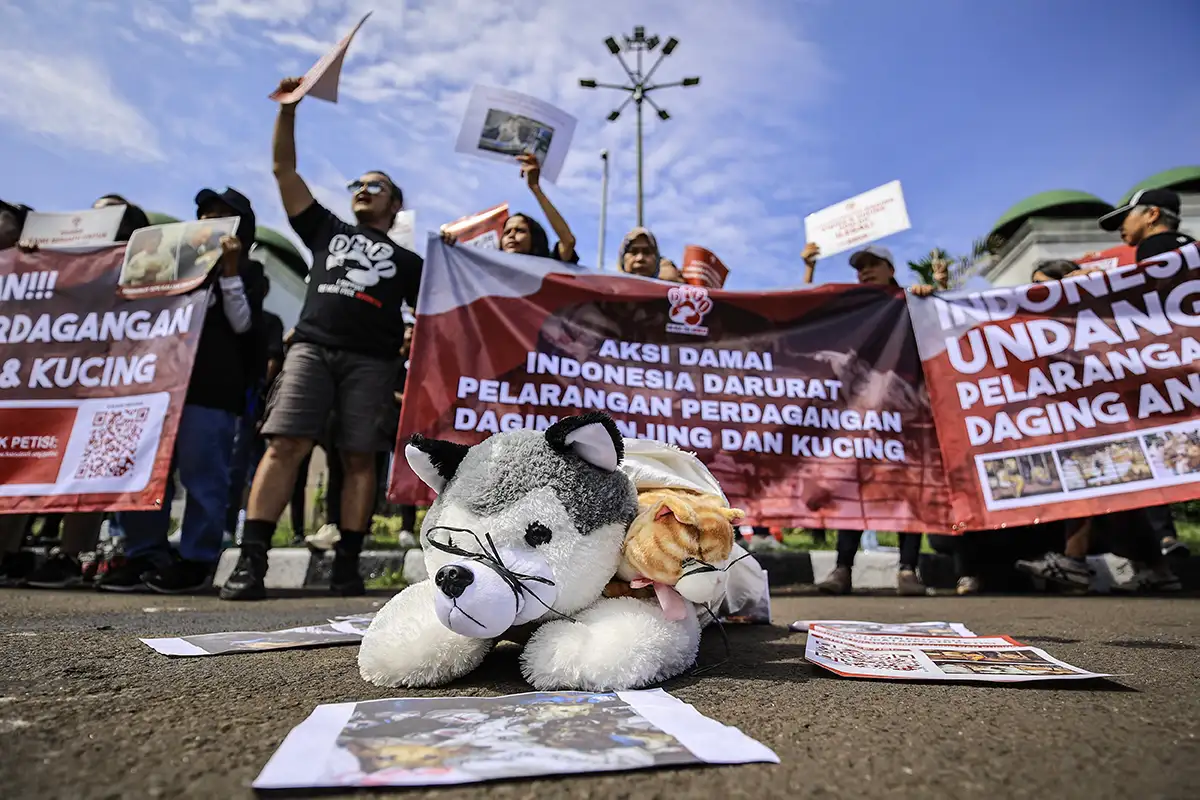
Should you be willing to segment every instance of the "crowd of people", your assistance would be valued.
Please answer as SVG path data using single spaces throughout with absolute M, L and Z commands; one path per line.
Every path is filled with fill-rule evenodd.
M 210 587 L 222 549 L 237 535 L 240 558 L 219 593 L 227 601 L 265 598 L 268 555 L 282 513 L 291 505 L 295 542 L 334 552 L 330 591 L 345 597 L 365 592 L 359 557 L 382 499 L 402 403 L 413 324 L 404 306 L 415 308 L 424 261 L 392 240 L 388 233 L 405 200 L 399 186 L 382 170 L 367 171 L 348 185 L 353 223 L 346 222 L 316 201 L 297 169 L 295 137 L 296 102 L 280 104 L 274 132 L 274 173 L 288 222 L 312 255 L 307 292 L 296 326 L 285 333 L 281 319 L 263 308 L 270 284 L 260 263 L 249 256 L 255 235 L 255 212 L 250 199 L 236 189 L 202 189 L 195 197 L 196 219 L 241 218 L 236 234 L 219 238 L 219 266 L 212 271 L 208 308 L 179 426 L 171 469 L 187 492 L 177 548 L 167 544 L 175 481 L 169 479 L 164 503 L 158 511 L 45 515 L 39 538 L 54 545 L 40 565 L 21 545 L 34 534 L 30 515 L 0 516 L 0 581 L 33 587 L 62 588 L 90 580 L 99 590 L 192 593 Z M 1128 588 L 1163 592 L 1180 589 L 1167 557 L 1182 552 L 1169 507 L 1156 507 L 990 535 L 983 530 L 938 539 L 957 558 L 959 595 L 982 592 L 988 566 L 1000 564 L 1052 584 L 1086 589 L 1092 577 L 1086 556 L 1110 550 L 1131 558 L 1139 567 Z M 509 216 L 500 239 L 501 250 L 577 264 L 576 238 L 539 183 L 540 167 L 534 155 L 517 157 L 522 176 L 557 240 L 529 213 Z M 1179 196 L 1167 190 L 1150 190 L 1100 220 L 1146 259 L 1192 240 L 1179 231 Z M 622 238 L 616 267 L 626 274 L 676 282 L 684 279 L 649 229 L 636 226 Z M 312 451 L 320 445 L 329 461 L 327 525 L 305 539 L 304 494 Z M 895 259 L 888 248 L 872 244 L 849 255 L 859 283 L 898 287 Z M 817 585 L 823 593 L 848 594 L 863 531 L 837 531 L 835 570 Z M 927 593 L 918 571 L 923 535 L 900 534 L 897 590 L 902 596 Z M 0 248 L 34 249 L 19 238 L 29 207 L 0 202 Z M 104 195 L 92 207 L 126 206 L 116 241 L 128 242 L 134 231 L 151 225 L 144 211 L 120 195 Z M 104 520 L 122 544 L 120 556 L 86 570 L 82 555 L 96 551 Z M 1039 263 L 1032 281 L 1059 280 L 1080 271 L 1075 261 Z M 933 258 L 933 283 L 910 286 L 910 292 L 924 297 L 948 287 L 948 264 Z M 401 507 L 402 542 L 415 543 L 416 508 Z M 802 251 L 806 285 L 813 282 L 820 250 L 810 242 Z M 288 78 L 279 84 L 282 95 L 294 90 L 300 81 Z

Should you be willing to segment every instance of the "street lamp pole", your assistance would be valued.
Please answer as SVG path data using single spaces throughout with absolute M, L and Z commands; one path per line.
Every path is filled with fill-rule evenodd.
M 600 225 L 597 269 L 604 270 L 605 260 L 606 218 L 608 191 L 609 159 L 607 150 L 601 150 L 602 171 Z
M 600 83 L 593 79 L 580 79 L 580 85 L 584 88 L 604 88 L 621 90 L 630 94 L 625 101 L 606 118 L 611 122 L 619 118 L 621 112 L 631 101 L 636 104 L 637 180 L 637 223 L 639 227 L 644 225 L 643 203 L 643 103 L 649 103 L 663 121 L 671 118 L 666 110 L 658 106 L 649 95 L 650 91 L 678 86 L 689 87 L 699 85 L 700 77 L 689 77 L 677 82 L 662 84 L 651 84 L 650 80 L 662 61 L 673 52 L 680 42 L 671 36 L 663 46 L 658 58 L 648 72 L 643 73 L 643 54 L 654 51 L 661 41 L 658 35 L 646 37 L 644 26 L 635 26 L 633 36 L 622 36 L 625 46 L 619 45 L 613 36 L 604 41 L 611 54 L 616 57 L 631 82 L 627 85 Z M 622 56 L 623 51 L 636 53 L 636 71 L 630 68 Z

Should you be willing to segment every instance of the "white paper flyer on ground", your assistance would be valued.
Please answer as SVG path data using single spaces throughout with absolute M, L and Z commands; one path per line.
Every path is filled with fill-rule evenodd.
M 1074 680 L 1112 677 L 1106 674 L 1089 672 L 1054 658 L 1043 650 L 1025 645 L 1008 637 L 980 637 L 970 638 L 891 636 L 867 634 L 845 634 L 816 625 L 809 629 L 805 653 L 806 660 L 842 676 L 859 678 L 1007 683 L 1052 680 Z
M 581 692 L 536 692 L 498 697 L 401 698 L 318 706 L 306 720 L 292 730 L 253 783 L 255 789 L 286 789 L 445 785 L 550 775 L 682 766 L 691 764 L 780 763 L 774 752 L 737 730 L 709 718 L 661 690 L 596 694 Z
M 28 212 L 19 240 L 33 242 L 41 249 L 60 249 L 101 246 L 113 243 L 126 209 L 124 204 L 64 213 Z
M 821 259 L 862 246 L 911 227 L 900 183 L 896 180 L 811 214 L 805 218 L 806 242 L 818 244 Z
M 795 631 L 807 631 L 812 625 L 819 625 L 829 629 L 852 633 L 904 635 L 908 634 L 932 637 L 972 637 L 976 635 L 963 624 L 955 622 L 934 621 L 891 623 L 845 620 L 797 620 L 788 627 Z
M 415 251 L 415 210 L 402 210 L 396 216 L 388 235 L 396 244 L 410 251 Z
M 360 644 L 365 627 L 362 622 L 363 617 L 336 618 L 325 624 L 299 627 L 269 632 L 253 631 L 222 632 L 181 637 L 141 638 L 142 642 L 164 655 L 179 657 L 191 657 L 352 644 Z
M 510 164 L 515 176 L 520 174 L 516 156 L 527 153 L 533 153 L 541 166 L 541 178 L 554 184 L 560 174 L 576 125 L 576 119 L 565 111 L 534 97 L 494 87 L 476 86 L 472 93 L 456 145 L 456 151 Z
M 367 12 L 353 29 L 316 63 L 303 77 L 299 86 L 290 92 L 282 93 L 277 91 L 270 94 L 270 99 L 283 103 L 293 103 L 306 96 L 310 96 L 333 103 L 337 103 L 339 82 L 345 54 L 353 38 L 372 12 Z

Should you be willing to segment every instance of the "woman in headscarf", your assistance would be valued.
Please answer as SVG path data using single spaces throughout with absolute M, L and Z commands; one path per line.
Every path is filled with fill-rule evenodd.
M 662 275 L 662 260 L 657 240 L 648 228 L 638 226 L 630 230 L 622 240 L 618 253 L 618 270 L 628 274 L 659 279 Z

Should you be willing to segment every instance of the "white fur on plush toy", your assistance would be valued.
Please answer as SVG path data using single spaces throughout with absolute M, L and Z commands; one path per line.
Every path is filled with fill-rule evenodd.
M 435 596 L 435 611 L 440 622 L 454 632 L 468 637 L 493 638 L 500 636 L 513 626 L 533 621 L 551 609 L 557 598 L 557 590 L 549 564 L 538 556 L 507 549 L 499 552 L 501 564 L 510 571 L 530 578 L 518 580 L 516 588 L 504 578 L 494 561 L 481 558 L 460 558 L 443 565 L 434 576 L 434 584 L 440 589 Z
M 425 517 L 421 534 L 429 579 L 405 588 L 379 611 L 365 634 L 359 650 L 360 675 L 375 685 L 417 687 L 442 685 L 476 669 L 498 636 L 494 634 L 512 614 L 514 624 L 541 606 L 532 597 L 516 604 L 511 590 L 492 579 L 503 581 L 485 556 L 494 547 L 508 571 L 534 573 L 526 560 L 541 561 L 549 570 L 536 573 L 554 582 L 553 610 L 533 617 L 537 625 L 520 656 L 523 674 L 536 689 L 602 691 L 634 689 L 678 675 L 695 663 L 700 636 L 693 607 L 683 621 L 668 621 L 657 604 L 630 598 L 603 598 L 602 591 L 617 570 L 624 534 L 637 512 L 636 492 L 630 479 L 618 469 L 625 448 L 619 430 L 608 415 L 596 413 L 563 419 L 544 432 L 517 430 L 497 434 L 473 447 L 415 437 L 405 452 L 410 466 L 439 495 Z M 470 614 L 480 623 L 466 636 L 458 615 L 438 610 L 454 606 L 439 597 L 458 593 L 460 601 L 477 579 L 480 597 L 469 600 Z M 435 578 L 446 565 L 472 568 L 472 582 L 463 588 L 461 575 L 446 573 L 439 587 Z M 484 596 L 494 596 L 500 609 L 483 617 Z M 536 594 L 542 590 L 533 581 L 525 587 Z

